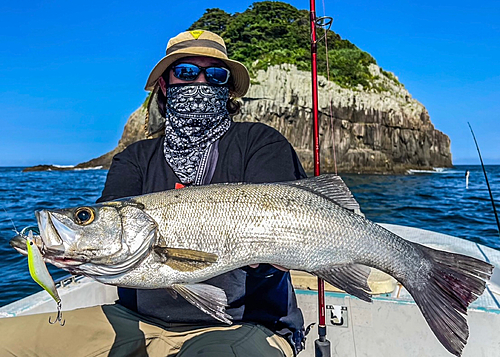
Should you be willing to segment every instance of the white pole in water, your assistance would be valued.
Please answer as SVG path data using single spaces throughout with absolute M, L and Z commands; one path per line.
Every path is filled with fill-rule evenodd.
M 469 181 L 469 177 L 470 173 L 469 170 L 466 170 L 465 179 L 466 177 L 466 189 L 468 189 Z

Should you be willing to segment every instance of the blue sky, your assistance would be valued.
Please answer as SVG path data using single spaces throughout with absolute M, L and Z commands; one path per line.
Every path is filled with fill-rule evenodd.
M 138 2 L 134 1 L 18 1 L 1 3 L 0 14 L 0 166 L 23 166 L 39 164 L 74 164 L 94 158 L 116 147 L 128 117 L 145 99 L 144 85 L 150 70 L 163 55 L 169 38 L 186 29 L 203 14 L 206 8 L 217 7 L 231 13 L 244 11 L 253 2 L 244 0 Z M 316 2 L 318 16 L 326 14 L 335 18 L 332 29 L 375 57 L 381 67 L 396 74 L 413 96 L 427 107 L 434 125 L 451 138 L 454 164 L 472 164 L 479 163 L 467 122 L 471 121 L 486 164 L 500 164 L 500 2 L 488 0 L 477 2 L 443 0 L 436 5 L 434 1 L 355 1 L 325 0 Z M 309 1 L 288 1 L 298 9 L 309 9 Z

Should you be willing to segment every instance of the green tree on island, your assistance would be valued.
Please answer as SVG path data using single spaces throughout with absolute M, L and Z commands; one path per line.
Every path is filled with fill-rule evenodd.
M 218 8 L 207 9 L 204 15 L 198 20 L 192 24 L 188 30 L 201 29 L 209 30 L 222 36 L 225 40 L 230 57 L 242 62 L 248 67 L 251 72 L 260 69 L 267 69 L 268 66 L 286 63 L 295 64 L 299 70 L 310 71 L 311 67 L 310 58 L 310 33 L 309 12 L 305 10 L 299 10 L 289 4 L 281 2 L 265 1 L 254 3 L 244 12 L 231 15 Z M 355 88 L 360 85 L 367 89 L 372 87 L 374 78 L 367 68 L 371 63 L 376 64 L 375 59 L 368 53 L 363 51 L 347 40 L 343 39 L 333 31 L 327 30 L 329 74 L 330 80 L 345 88 Z M 325 41 L 319 41 L 318 50 L 318 72 L 326 76 L 327 68 Z M 398 80 L 390 73 L 383 71 L 380 74 L 399 84 Z M 324 36 L 324 30 L 318 29 L 318 37 Z

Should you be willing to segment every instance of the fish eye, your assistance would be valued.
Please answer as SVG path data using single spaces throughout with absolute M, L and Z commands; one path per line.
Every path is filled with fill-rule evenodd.
M 74 219 L 77 224 L 82 225 L 87 225 L 93 222 L 95 218 L 95 216 L 94 212 L 91 208 L 87 207 L 81 207 L 77 209 L 76 208 L 74 215 Z

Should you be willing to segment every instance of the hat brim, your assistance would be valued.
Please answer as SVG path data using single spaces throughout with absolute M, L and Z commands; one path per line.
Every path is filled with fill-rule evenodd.
M 145 87 L 145 90 L 152 91 L 157 80 L 170 65 L 180 59 L 185 57 L 196 56 L 201 56 L 217 58 L 226 64 L 231 72 L 231 76 L 234 84 L 234 90 L 232 90 L 233 97 L 243 97 L 248 90 L 250 83 L 250 77 L 247 68 L 241 63 L 221 56 L 221 52 L 214 49 L 197 47 L 190 47 L 192 48 L 181 49 L 172 54 L 166 56 L 159 61 L 153 69 L 150 74 Z

